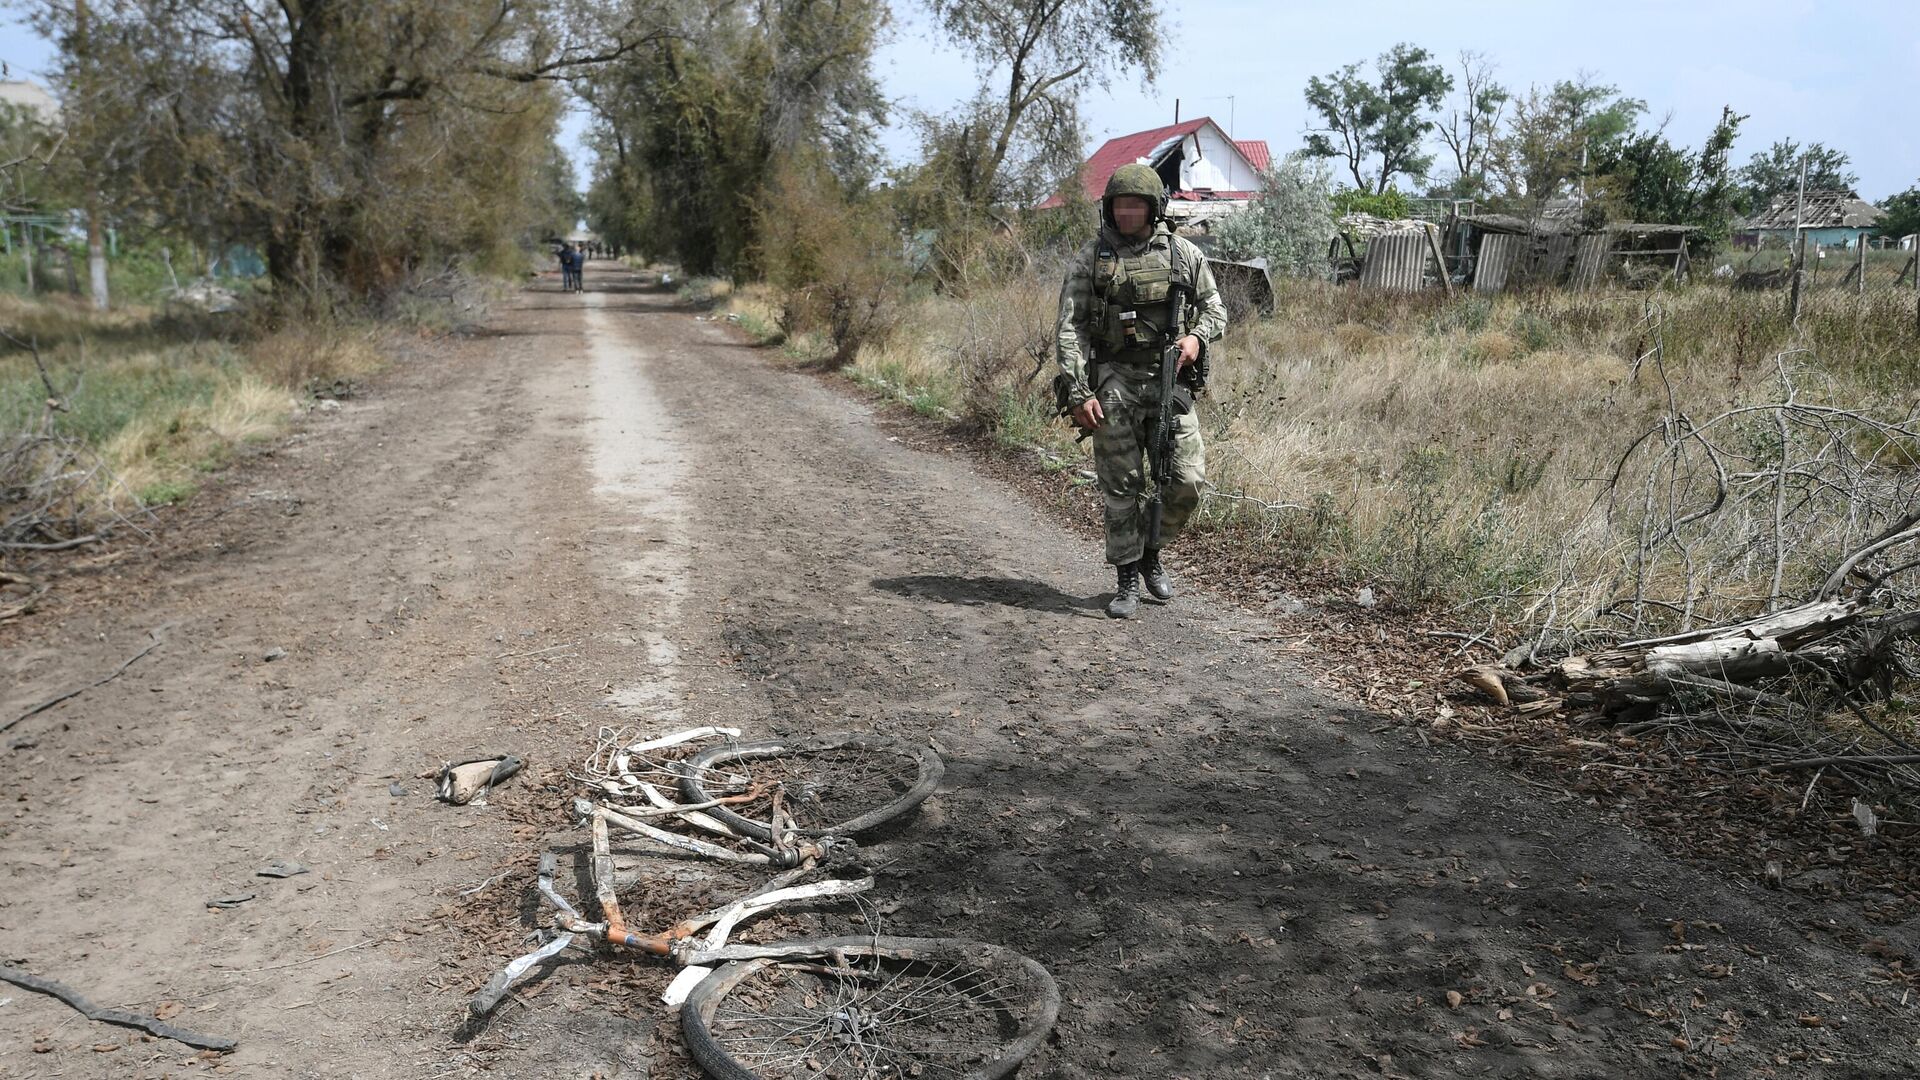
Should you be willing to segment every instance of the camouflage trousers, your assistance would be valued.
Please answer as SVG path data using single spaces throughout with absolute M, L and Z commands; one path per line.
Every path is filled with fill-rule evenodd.
M 1141 559 L 1147 535 L 1150 469 L 1146 452 L 1150 429 L 1158 415 L 1159 383 L 1132 379 L 1112 371 L 1103 378 L 1099 396 L 1105 420 L 1092 436 L 1096 479 L 1104 497 L 1106 562 L 1118 566 Z M 1177 537 L 1199 505 L 1205 476 L 1205 451 L 1196 413 L 1190 410 L 1176 417 L 1176 436 L 1172 467 L 1173 482 L 1163 493 L 1161 540 L 1163 547 Z

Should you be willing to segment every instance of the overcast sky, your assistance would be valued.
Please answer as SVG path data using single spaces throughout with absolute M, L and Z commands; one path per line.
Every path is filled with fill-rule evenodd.
M 1210 114 L 1240 138 L 1265 138 L 1279 155 L 1299 146 L 1307 119 L 1301 93 L 1307 78 L 1355 60 L 1368 60 L 1401 40 L 1413 42 L 1450 61 L 1464 48 L 1486 52 L 1497 64 L 1500 81 L 1516 89 L 1572 77 L 1583 69 L 1647 102 L 1652 123 L 1669 116 L 1669 138 L 1697 147 L 1727 104 L 1748 115 L 1732 157 L 1737 164 L 1781 138 L 1822 141 L 1851 155 L 1862 195 L 1875 201 L 1920 181 L 1920 0 L 1618 0 L 1572 3 L 1559 0 L 1459 0 L 1449 5 L 1393 0 L 1346 3 L 1233 0 L 1185 0 L 1173 5 L 1172 49 L 1160 84 L 1148 91 L 1129 81 L 1087 91 L 1084 107 L 1095 143 L 1109 136 L 1172 122 L 1176 97 L 1184 118 Z M 971 95 L 977 75 L 967 58 L 927 35 L 913 3 L 897 2 L 893 34 L 878 58 L 878 74 L 900 109 L 945 110 Z M 44 66 L 48 47 L 16 24 L 0 22 L 0 55 L 18 75 Z M 586 119 L 576 112 L 567 119 L 566 136 L 583 182 L 591 165 L 578 141 Z M 890 154 L 904 159 L 914 146 L 898 124 L 882 140 Z

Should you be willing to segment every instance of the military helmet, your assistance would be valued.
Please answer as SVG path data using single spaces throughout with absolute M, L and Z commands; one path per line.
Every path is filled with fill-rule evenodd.
M 1101 205 L 1103 219 L 1112 224 L 1111 206 L 1114 199 L 1120 196 L 1140 196 L 1150 201 L 1155 221 L 1166 216 L 1167 190 L 1157 172 L 1147 164 L 1135 162 L 1118 167 L 1108 178 Z

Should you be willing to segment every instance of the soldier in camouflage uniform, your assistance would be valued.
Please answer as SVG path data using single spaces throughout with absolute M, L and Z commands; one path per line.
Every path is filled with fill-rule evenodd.
M 1104 499 L 1106 560 L 1117 568 L 1116 591 L 1106 610 L 1112 618 L 1129 618 L 1138 608 L 1142 580 L 1150 596 L 1164 604 L 1175 592 L 1156 549 L 1145 548 L 1148 520 L 1146 448 L 1160 402 L 1160 364 L 1170 328 L 1165 326 L 1169 283 L 1185 284 L 1192 299 L 1185 321 L 1191 331 L 1179 341 L 1181 370 L 1196 362 L 1226 330 L 1226 312 L 1203 254 L 1193 243 L 1172 234 L 1165 220 L 1166 192 L 1155 170 L 1144 164 L 1126 164 L 1112 174 L 1101 202 L 1103 226 L 1097 238 L 1080 251 L 1061 291 L 1055 353 L 1066 388 L 1064 402 L 1075 425 L 1093 432 L 1095 471 Z M 1204 477 L 1204 445 L 1190 398 L 1182 398 L 1171 471 L 1175 482 L 1162 492 L 1162 544 L 1177 536 L 1199 504 Z

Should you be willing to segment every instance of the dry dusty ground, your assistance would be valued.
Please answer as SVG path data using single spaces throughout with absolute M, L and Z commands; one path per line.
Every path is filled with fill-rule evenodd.
M 147 549 L 63 579 L 55 605 L 0 632 L 5 713 L 107 672 L 159 633 L 164 643 L 120 678 L 18 725 L 5 735 L 0 959 L 242 1044 L 224 1059 L 86 1021 L 53 1000 L 0 986 L 0 1076 L 182 1076 L 691 1076 L 652 993 L 667 974 L 625 958 L 563 964 L 484 1025 L 462 1022 L 464 999 L 520 943 L 530 868 L 542 844 L 577 844 L 564 810 L 597 727 L 731 722 L 760 733 L 860 728 L 937 742 L 951 762 L 941 791 L 905 832 L 875 849 L 886 930 L 998 940 L 1048 964 L 1066 997 L 1056 1037 L 1021 1073 L 1031 1077 L 1911 1076 L 1920 1065 L 1914 997 L 1887 965 L 1915 951 L 1912 935 L 1666 856 L 1610 820 L 1448 746 L 1427 747 L 1308 687 L 1315 656 L 1285 650 L 1289 627 L 1196 595 L 1123 624 L 1102 618 L 1097 550 L 960 456 L 908 448 L 861 403 L 788 371 L 634 279 L 595 267 L 585 297 L 532 290 L 484 335 L 438 345 L 215 483 Z M 440 806 L 420 775 L 445 759 L 495 749 L 527 756 L 531 768 L 481 807 Z M 313 872 L 277 881 L 254 875 L 273 858 L 304 862 Z M 205 902 L 244 892 L 255 897 L 229 910 Z

